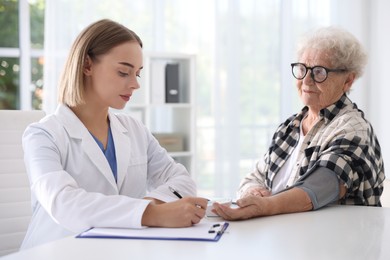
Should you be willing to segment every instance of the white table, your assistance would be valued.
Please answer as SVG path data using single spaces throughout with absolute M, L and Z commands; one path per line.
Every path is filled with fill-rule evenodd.
M 258 218 L 250 220 L 231 222 L 227 231 L 218 242 L 172 241 L 144 240 L 112 239 L 81 239 L 70 237 L 6 256 L 0 260 L 22 259 L 35 260 L 54 259 L 52 260 L 105 259 L 119 260 L 124 259 L 151 259 L 172 260 L 205 259 L 226 260 L 235 259 L 240 260 L 263 259 L 269 260 L 274 259 L 308 259 L 312 260 L 327 259 L 335 260 L 362 259 L 367 260 L 376 259 L 390 259 L 390 208 L 380 208 L 353 206 L 332 206 L 317 211 Z

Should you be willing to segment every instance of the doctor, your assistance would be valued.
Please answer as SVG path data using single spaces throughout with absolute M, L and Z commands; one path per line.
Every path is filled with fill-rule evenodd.
M 88 26 L 76 39 L 70 51 L 59 87 L 59 105 L 54 114 L 47 116 L 38 123 L 34 123 L 27 128 L 23 137 L 23 144 L 25 155 L 25 162 L 31 185 L 33 214 L 22 248 L 26 248 L 78 233 L 92 227 L 139 228 L 143 226 L 178 227 L 190 226 L 197 223 L 204 217 L 207 199 L 195 197 L 196 191 L 195 183 L 183 166 L 174 162 L 142 123 L 127 115 L 111 113 L 108 108 L 122 109 L 131 98 L 134 91 L 140 87 L 137 80 L 143 67 L 142 42 L 134 32 L 115 22 L 108 20 L 102 20 Z M 168 188 L 175 188 L 184 198 L 179 200 Z

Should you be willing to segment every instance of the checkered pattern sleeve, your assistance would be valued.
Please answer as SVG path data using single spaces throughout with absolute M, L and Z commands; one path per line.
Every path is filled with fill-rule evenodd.
M 325 167 L 336 173 L 347 188 L 347 193 L 342 203 L 358 205 L 380 206 L 380 196 L 383 190 L 384 171 L 383 164 L 380 154 L 380 149 L 378 141 L 375 136 L 371 133 L 372 129 L 370 126 L 367 136 L 372 140 L 366 140 L 365 138 L 357 136 L 354 132 L 337 137 L 333 141 L 329 143 L 328 149 L 322 151 L 318 159 L 311 168 Z
M 301 157 L 297 171 L 296 181 L 302 180 L 320 167 L 324 167 L 334 172 L 347 189 L 347 194 L 340 202 L 344 204 L 380 206 L 380 199 L 383 189 L 383 182 L 385 178 L 384 168 L 380 145 L 370 123 L 364 117 L 364 113 L 344 94 L 339 101 L 320 111 L 319 120 L 307 134 L 302 147 Z M 269 149 L 258 163 L 256 170 L 249 174 L 241 183 L 239 194 L 254 185 L 272 189 L 274 179 L 293 152 L 300 137 L 300 125 L 309 108 L 304 107 L 301 112 L 289 118 L 279 126 L 274 135 Z
M 384 170 L 384 166 L 379 143 L 371 125 L 364 117 L 364 113 L 344 95 L 336 104 L 322 111 L 323 120 L 312 133 L 311 143 L 309 147 L 305 149 L 305 159 L 301 165 L 300 174 L 301 176 L 309 174 L 319 167 L 325 167 L 335 172 L 339 179 L 347 189 L 347 193 L 340 203 L 345 204 L 376 206 L 381 206 L 380 197 L 383 191 L 383 182 L 385 178 Z

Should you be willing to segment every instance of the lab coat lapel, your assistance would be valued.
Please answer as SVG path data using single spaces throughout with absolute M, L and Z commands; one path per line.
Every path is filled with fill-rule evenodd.
M 115 182 L 115 179 L 110 166 L 107 160 L 102 151 L 92 136 L 87 130 L 86 133 L 83 133 L 82 142 L 82 147 L 85 152 L 89 158 L 97 168 L 101 174 L 103 174 L 105 177 L 116 190 L 117 186 Z
M 58 109 L 57 108 L 59 118 L 62 122 L 65 128 L 69 134 L 72 139 L 81 139 L 81 145 L 83 150 L 89 158 L 99 171 L 99 173 L 104 175 L 107 180 L 113 187 L 116 191 L 118 189 L 112 171 L 106 158 L 98 145 L 89 132 L 86 128 L 73 112 L 66 106 L 60 105 Z
M 119 190 L 120 190 L 123 183 L 126 175 L 129 162 L 130 148 L 131 147 L 129 138 L 127 135 L 128 131 L 113 113 L 109 113 L 111 129 L 115 146 L 115 150 L 117 163 L 117 183 Z

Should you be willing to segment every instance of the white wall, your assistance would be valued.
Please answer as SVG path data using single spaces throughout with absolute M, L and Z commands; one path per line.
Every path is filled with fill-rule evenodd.
M 334 13 L 332 19 L 332 23 L 343 27 L 351 32 L 362 42 L 368 53 L 369 58 L 367 67 L 364 76 L 354 84 L 350 97 L 365 113 L 366 117 L 372 124 L 380 142 L 385 164 L 385 173 L 390 164 L 390 135 L 386 135 L 390 125 L 390 121 L 386 120 L 390 101 L 390 47 L 390 35 L 387 30 L 390 25 L 390 17 L 389 13 L 390 7 L 390 1 L 386 0 L 345 0 L 341 1 L 337 0 L 332 0 Z
M 390 135 L 386 133 L 390 130 L 390 121 L 388 120 L 390 108 L 390 56 L 390 35 L 388 29 L 390 25 L 390 16 L 389 12 L 390 8 L 390 1 L 386 0 L 373 0 L 372 3 L 371 13 L 370 50 L 371 61 L 370 66 L 370 83 L 369 85 L 370 93 L 368 102 L 370 106 L 369 117 L 375 129 L 381 144 L 385 165 L 385 174 L 387 169 L 390 169 Z M 388 173 L 386 178 L 390 178 L 390 174 Z
M 370 10 L 370 1 L 362 0 L 345 0 L 341 1 L 337 0 L 331 0 L 332 8 L 331 6 L 332 12 L 331 23 L 335 25 L 340 26 L 346 29 L 359 39 L 359 40 L 368 52 L 370 48 L 370 41 L 368 36 L 370 29 L 370 18 L 371 14 L 366 10 Z M 361 109 L 367 114 L 369 114 L 370 108 L 369 100 L 367 98 L 370 92 L 369 73 L 369 66 L 363 76 L 355 82 L 349 96 L 358 106 Z M 353 12 L 351 9 L 353 6 Z

